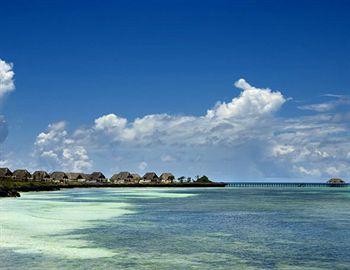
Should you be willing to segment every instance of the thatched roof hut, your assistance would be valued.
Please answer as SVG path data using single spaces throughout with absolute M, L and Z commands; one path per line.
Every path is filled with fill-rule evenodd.
M 12 171 L 8 168 L 0 168 L 0 177 L 11 177 L 13 175 Z
M 160 181 L 163 183 L 172 183 L 174 181 L 175 177 L 174 175 L 168 172 L 166 173 L 162 173 L 160 177 Z
M 86 173 L 80 173 L 83 177 L 83 179 L 89 181 L 91 177 L 91 175 Z
M 15 170 L 12 175 L 13 179 L 18 180 L 23 180 L 25 181 L 31 178 L 32 176 L 27 170 L 23 169 L 18 169 L 20 170 Z
M 70 172 L 72 173 L 66 173 L 66 174 L 68 178 L 68 180 L 74 181 L 78 181 L 79 180 L 85 179 L 85 177 L 83 173 L 76 173 L 72 172 L 74 173 Z
M 159 180 L 159 178 L 155 172 L 147 172 L 142 178 L 143 181 L 146 182 L 158 182 Z
M 341 185 L 345 184 L 345 181 L 339 178 L 333 178 L 329 180 L 328 179 L 327 184 L 334 185 Z
M 68 179 L 68 175 L 67 177 L 66 173 L 59 171 L 54 171 L 56 172 L 52 172 L 50 175 L 51 179 L 56 180 L 66 180 Z
M 46 180 L 50 179 L 50 175 L 45 171 L 35 171 L 33 174 L 33 180 L 42 181 L 42 180 Z
M 115 174 L 113 175 L 110 180 L 114 182 L 124 183 L 129 182 L 127 183 L 132 182 L 133 182 L 133 177 L 130 172 L 123 171 L 125 172 L 121 172 L 117 174 Z
M 135 173 L 133 173 L 132 176 L 134 182 L 139 182 L 141 180 L 141 176 L 139 174 Z
M 101 182 L 106 180 L 106 179 L 105 175 L 101 172 L 94 172 L 89 175 L 89 180 Z

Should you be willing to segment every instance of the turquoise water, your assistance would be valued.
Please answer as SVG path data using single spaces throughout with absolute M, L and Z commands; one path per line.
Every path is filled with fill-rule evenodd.
M 1 226 L 0 245 L 0 269 L 7 269 L 350 269 L 350 189 L 346 188 L 226 188 L 204 189 L 73 189 L 54 192 L 23 193 L 21 198 L 8 198 L 0 199 L 0 222 Z

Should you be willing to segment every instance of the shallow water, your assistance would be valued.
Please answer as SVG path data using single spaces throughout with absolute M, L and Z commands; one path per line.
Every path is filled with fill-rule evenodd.
M 125 188 L 123 189 L 73 189 L 54 192 L 23 193 L 21 198 L 6 198 L 0 200 L 0 222 L 1 226 L 0 245 L 0 269 L 7 269 L 350 269 L 350 188 L 260 188 L 166 189 L 162 188 L 136 189 Z

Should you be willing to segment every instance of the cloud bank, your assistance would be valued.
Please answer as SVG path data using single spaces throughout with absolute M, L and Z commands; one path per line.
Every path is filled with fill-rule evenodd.
M 96 118 L 91 125 L 68 132 L 65 122 L 51 124 L 46 131 L 39 134 L 36 139 L 34 155 L 38 160 L 38 165 L 48 168 L 60 168 L 73 170 L 94 169 L 102 169 L 109 173 L 118 170 L 142 171 L 151 169 L 158 171 L 171 170 L 178 174 L 194 175 L 204 173 L 218 179 L 225 180 L 275 178 L 309 178 L 318 179 L 331 176 L 350 177 L 348 169 L 350 164 L 349 122 L 344 114 L 318 112 L 311 116 L 300 116 L 292 118 L 281 118 L 276 114 L 287 100 L 280 91 L 274 91 L 268 88 L 259 88 L 252 86 L 243 79 L 239 79 L 234 85 L 241 90 L 240 95 L 229 102 L 220 102 L 201 116 L 191 116 L 160 114 L 145 115 L 132 121 L 112 113 Z

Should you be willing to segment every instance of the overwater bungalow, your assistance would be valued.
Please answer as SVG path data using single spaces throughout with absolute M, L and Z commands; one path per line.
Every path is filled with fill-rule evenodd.
M 15 170 L 13 173 L 12 177 L 14 180 L 21 181 L 27 181 L 31 179 L 32 177 L 32 176 L 27 170 L 23 169 L 18 169 L 20 170 Z
M 142 178 L 140 181 L 140 183 L 157 183 L 159 182 L 159 178 L 155 172 L 147 172 Z
M 7 179 L 7 178 L 11 178 L 13 175 L 12 171 L 8 168 L 0 168 L 0 178 Z
M 161 183 L 167 184 L 172 183 L 173 183 L 173 182 L 175 178 L 176 177 L 172 174 L 168 172 L 166 173 L 162 173 L 160 177 L 159 178 Z
M 328 179 L 327 184 L 334 186 L 343 185 L 345 184 L 345 181 L 339 178 L 333 178 L 329 180 Z
M 33 174 L 33 180 L 38 181 L 46 181 L 50 180 L 50 175 L 45 171 L 35 171 Z

